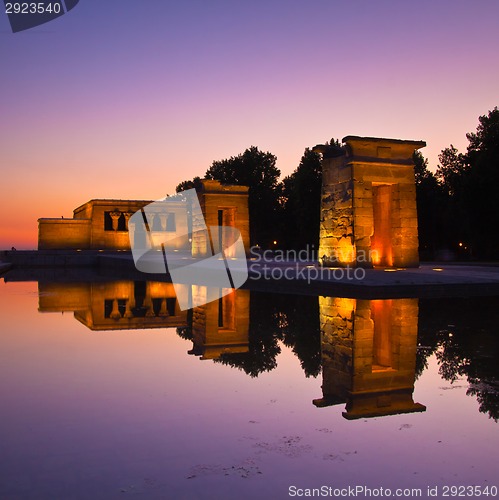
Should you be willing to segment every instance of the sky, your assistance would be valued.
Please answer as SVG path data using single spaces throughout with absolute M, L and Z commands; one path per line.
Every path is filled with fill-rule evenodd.
M 204 173 L 213 161 L 239 154 L 252 145 L 275 154 L 282 176 L 289 175 L 298 165 L 305 148 L 349 135 L 425 140 L 428 146 L 422 150 L 432 170 L 437 168 L 439 151 L 453 143 L 461 152 L 467 148 L 466 133 L 475 131 L 480 117 L 499 104 L 499 2 L 495 0 L 466 1 L 346 0 L 256 0 L 250 1 L 82 0 L 72 11 L 54 21 L 23 32 L 12 34 L 6 14 L 0 10 L 0 248 L 36 248 L 38 217 L 71 217 L 73 209 L 92 198 L 157 199 L 174 192 L 177 183 Z

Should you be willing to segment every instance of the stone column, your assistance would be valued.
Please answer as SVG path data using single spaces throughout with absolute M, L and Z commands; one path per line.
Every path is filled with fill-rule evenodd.
M 118 301 L 115 299 L 113 299 L 113 303 L 112 310 L 110 314 L 110 318 L 116 320 L 117 320 L 121 319 L 121 315 L 119 311 L 118 305 Z
M 169 315 L 166 307 L 167 301 L 165 298 L 162 298 L 161 301 L 161 305 L 160 310 L 158 316 L 162 317 L 166 317 Z
M 117 231 L 118 227 L 118 221 L 121 216 L 121 212 L 119 211 L 114 211 L 109 213 L 112 220 L 112 227 L 114 231 Z
M 143 306 L 147 308 L 146 315 L 144 316 L 149 317 L 154 317 L 155 315 L 154 310 L 151 293 L 150 286 L 151 288 L 151 284 L 148 282 L 147 284 L 145 297 L 144 299 Z
M 154 213 L 148 213 L 147 215 L 147 219 L 149 227 L 149 231 L 153 231 L 154 224 L 155 218 L 158 215 Z
M 133 313 L 131 309 L 131 303 L 130 299 L 127 299 L 126 302 L 126 309 L 124 314 L 124 318 L 131 319 L 129 318 L 133 318 Z
M 129 231 L 129 220 L 133 214 L 133 212 L 125 212 L 123 213 L 125 220 L 126 231 Z
M 166 231 L 167 225 L 168 214 L 160 213 L 162 214 L 158 214 L 159 220 L 160 218 L 161 231 Z

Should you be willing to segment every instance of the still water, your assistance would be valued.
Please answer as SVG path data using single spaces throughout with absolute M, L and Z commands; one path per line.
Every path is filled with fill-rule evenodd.
M 129 499 L 288 498 L 288 492 L 321 487 L 420 488 L 425 498 L 428 487 L 458 485 L 499 486 L 499 331 L 499 300 L 495 298 L 358 300 L 341 298 L 266 294 L 241 290 L 190 312 L 181 312 L 170 283 L 121 281 L 79 282 L 13 282 L 0 280 L 0 404 L 0 499 Z

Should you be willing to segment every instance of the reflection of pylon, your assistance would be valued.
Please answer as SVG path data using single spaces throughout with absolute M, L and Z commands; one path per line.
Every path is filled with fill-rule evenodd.
M 196 191 L 192 189 L 153 203 L 131 215 L 129 222 L 132 253 L 137 270 L 147 273 L 169 274 L 175 289 L 181 310 L 189 309 L 216 300 L 244 284 L 248 275 L 244 243 L 240 233 L 235 227 L 219 226 L 207 227 L 199 203 Z M 189 285 L 201 285 L 208 289 L 203 299 L 198 299 L 189 290 Z M 160 230 L 154 220 L 167 219 L 175 221 L 169 228 L 162 224 Z M 194 247 L 201 257 L 193 262 L 185 262 L 192 259 Z

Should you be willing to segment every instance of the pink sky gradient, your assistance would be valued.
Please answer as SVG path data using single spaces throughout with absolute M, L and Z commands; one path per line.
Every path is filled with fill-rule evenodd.
M 424 1 L 416 3 L 389 1 L 330 2 L 255 2 L 237 6 L 234 2 L 187 2 L 175 6 L 160 2 L 85 1 L 56 21 L 22 33 L 11 34 L 5 14 L 0 14 L 0 138 L 1 196 L 0 248 L 36 248 L 38 217 L 71 217 L 73 209 L 91 198 L 156 199 L 173 192 L 178 182 L 204 173 L 212 161 L 239 154 L 253 144 L 276 155 L 283 177 L 295 169 L 305 148 L 348 135 L 365 135 L 426 141 L 429 145 L 422 151 L 435 170 L 440 150 L 452 143 L 462 151 L 467 147 L 466 132 L 475 131 L 480 116 L 499 104 L 498 30 L 499 4 L 495 1 Z

